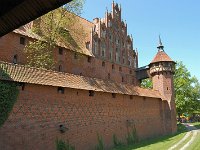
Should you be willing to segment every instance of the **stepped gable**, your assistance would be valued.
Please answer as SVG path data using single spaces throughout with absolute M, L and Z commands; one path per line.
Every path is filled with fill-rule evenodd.
M 85 19 L 67 11 L 66 12 L 66 16 L 73 19 L 74 21 L 76 18 L 76 22 L 68 27 L 66 26 L 65 30 L 69 33 L 71 39 L 68 41 L 57 41 L 57 46 L 59 46 L 79 53 L 91 56 L 93 56 L 92 52 L 88 49 L 86 47 L 86 41 L 87 43 L 90 39 L 90 34 L 91 30 L 94 25 L 93 23 Z M 34 23 L 34 21 L 14 30 L 13 32 L 21 35 L 26 36 L 33 39 L 41 39 L 41 37 L 31 32 L 31 29 Z M 81 31 L 82 32 L 77 32 L 77 31 Z
M 114 93 L 130 95 L 145 96 L 145 97 L 162 98 L 159 92 L 155 90 L 144 89 L 139 87 L 136 87 L 132 85 L 122 84 L 115 82 L 107 80 L 103 80 L 95 78 L 91 78 L 67 73 L 63 73 L 44 69 L 41 69 L 14 64 L 3 62 L 0 61 L 0 79 L 3 80 L 19 82 L 26 83 L 44 85 L 48 86 L 63 87 L 76 89 L 89 90 L 97 91 L 102 92 Z M 4 75 L 5 72 L 8 75 Z

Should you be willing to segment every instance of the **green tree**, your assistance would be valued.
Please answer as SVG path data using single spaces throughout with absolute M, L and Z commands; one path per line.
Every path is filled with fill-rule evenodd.
M 144 88 L 152 89 L 153 88 L 153 84 L 151 78 L 146 78 L 148 79 L 143 79 L 141 83 L 141 87 Z
M 177 112 L 180 117 L 180 114 L 185 113 L 183 112 L 191 113 L 196 110 L 199 109 L 199 103 L 198 99 L 200 98 L 200 86 L 199 82 L 196 77 L 191 77 L 191 74 L 183 64 L 182 62 L 178 62 L 176 65 L 176 71 L 174 77 L 174 81 L 176 98 L 175 100 L 176 104 Z
M 197 78 L 195 77 L 191 77 L 191 74 L 182 62 L 177 62 L 174 77 L 174 82 L 175 96 L 175 100 L 177 112 L 179 116 L 184 113 L 192 113 L 196 111 L 200 111 L 200 100 L 199 102 L 200 96 L 200 84 Z M 152 80 L 149 78 L 142 81 L 141 86 L 142 87 L 151 89 L 152 87 Z
M 61 7 L 42 16 L 35 21 L 33 27 L 30 32 L 36 36 L 37 36 L 38 40 L 33 41 L 26 45 L 24 51 L 27 57 L 27 65 L 39 68 L 54 69 L 56 63 L 53 55 L 53 51 L 55 47 L 58 43 L 62 43 L 62 45 L 66 45 L 70 47 L 69 45 L 74 45 L 77 49 L 78 47 L 77 43 L 74 40 L 69 31 L 70 29 L 70 32 L 76 22 L 76 18 L 74 14 L 76 14 L 80 15 L 83 7 L 84 1 L 85 0 L 73 0 L 73 1 Z M 78 30 L 72 30 L 75 32 L 79 32 L 80 34 L 84 34 L 84 33 L 77 29 Z

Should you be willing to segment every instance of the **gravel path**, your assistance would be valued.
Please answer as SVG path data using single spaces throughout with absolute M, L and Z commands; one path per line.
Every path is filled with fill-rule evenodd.
M 184 124 L 188 130 L 188 131 L 184 137 L 177 143 L 168 149 L 168 150 L 172 150 L 176 148 L 181 144 L 183 143 L 181 142 L 184 142 L 192 133 L 192 135 L 191 139 L 179 150 L 186 150 L 191 144 L 195 139 L 198 133 L 199 131 L 200 133 L 200 130 L 199 130 L 195 127 L 192 125 L 185 123 Z

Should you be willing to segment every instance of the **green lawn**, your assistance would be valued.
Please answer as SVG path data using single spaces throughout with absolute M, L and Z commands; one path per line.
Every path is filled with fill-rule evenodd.
M 127 146 L 123 146 L 111 149 L 114 150 L 131 150 L 135 149 L 140 150 L 152 150 L 159 149 L 166 150 L 183 138 L 186 133 L 187 129 L 186 131 L 186 128 L 181 124 L 178 125 L 178 130 L 177 134 L 173 135 L 169 135 L 153 139 L 149 140 L 142 141 L 133 145 Z
M 200 122 L 196 122 L 194 123 L 190 123 L 193 125 L 197 128 L 200 129 Z
M 199 150 L 200 148 L 200 131 L 199 131 L 196 138 L 189 148 L 187 149 L 195 150 Z M 193 123 L 190 124 L 194 125 L 196 128 L 200 129 L 200 122 L 197 122 Z
M 199 132 L 196 139 L 194 141 L 191 145 L 191 146 L 187 148 L 190 150 L 199 150 L 200 148 L 200 132 Z

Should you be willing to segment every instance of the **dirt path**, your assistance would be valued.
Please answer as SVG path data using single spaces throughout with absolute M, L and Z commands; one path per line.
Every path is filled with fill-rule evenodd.
M 182 150 L 186 150 L 192 143 L 195 139 L 198 133 L 199 131 L 200 133 L 200 130 L 199 130 L 195 127 L 192 125 L 185 123 L 184 124 L 188 130 L 188 131 L 184 137 L 177 143 L 168 149 L 169 150 L 173 150 L 175 149 L 181 144 L 188 138 L 191 136 L 189 135 L 192 135 L 191 139 L 184 145 L 183 144 L 182 148 L 179 149 Z

